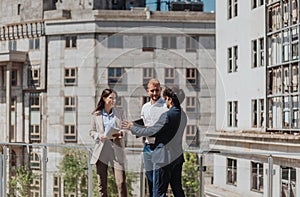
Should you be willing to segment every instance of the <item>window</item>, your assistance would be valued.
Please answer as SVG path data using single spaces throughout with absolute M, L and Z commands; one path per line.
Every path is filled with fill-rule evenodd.
M 65 125 L 64 140 L 66 142 L 76 142 L 77 140 L 77 134 L 75 125 Z
M 148 102 L 150 101 L 150 97 L 148 96 L 143 96 L 142 99 L 142 105 L 143 105 Z
M 30 99 L 30 107 L 31 111 L 39 111 L 40 109 L 40 98 L 38 94 L 33 94 L 31 95 L 29 101 Z
M 228 6 L 228 14 L 227 12 L 228 19 L 230 19 L 237 16 L 238 14 L 238 0 L 227 0 Z
M 77 68 L 65 68 L 64 77 L 64 82 L 65 86 L 72 86 L 77 84 Z
M 145 88 L 146 89 L 147 89 L 147 85 L 150 79 L 154 78 L 155 77 L 154 68 L 143 68 L 143 84 Z
M 262 38 L 260 38 L 256 40 L 252 40 L 252 66 L 253 68 L 260 67 L 264 66 L 264 39 Z
M 190 36 L 186 36 L 186 52 L 195 52 L 199 47 L 198 48 L 199 44 L 199 37 L 194 35 Z
M 53 179 L 53 193 L 54 197 L 60 197 L 61 195 L 61 180 L 60 176 L 54 176 Z
M 198 147 L 200 143 L 199 138 L 199 133 L 196 125 L 187 125 L 186 128 L 186 143 L 191 147 Z
M 30 192 L 32 197 L 40 197 L 41 195 L 40 188 L 41 190 L 41 184 L 40 186 L 41 180 L 40 175 L 37 174 L 33 174 L 33 179 L 31 181 L 30 188 Z
M 40 67 L 38 66 L 32 66 L 30 70 L 30 85 L 32 86 L 39 87 L 40 85 Z
M 14 123 L 11 125 L 11 129 L 10 138 L 11 142 L 16 142 L 16 127 Z
M 296 170 L 295 168 L 287 167 L 281 167 L 281 192 L 282 192 L 281 196 L 288 197 L 295 197 L 296 195 Z
M 252 9 L 254 9 L 263 5 L 264 5 L 264 0 L 251 0 L 251 5 Z
M 259 128 L 264 126 L 264 100 L 262 99 L 254 99 L 251 101 L 252 109 L 252 127 L 255 128 Z
M 115 34 L 117 35 L 112 35 L 108 37 L 108 48 L 123 48 L 123 35 L 121 35 Z
M 253 162 L 251 162 L 251 178 L 252 176 L 251 183 L 251 190 L 261 192 L 263 192 L 263 163 Z
M 227 106 L 228 122 L 228 126 L 231 127 L 237 127 L 238 121 L 238 102 L 236 101 L 232 101 L 228 102 Z
M 12 69 L 11 72 L 11 85 L 13 86 L 17 86 L 18 82 L 18 70 L 16 69 Z
M 123 108 L 124 107 L 123 102 L 124 98 L 120 96 L 118 96 L 116 102 L 116 107 L 119 108 Z
M 76 48 L 77 46 L 77 36 L 75 35 L 67 35 L 69 36 L 65 36 L 65 48 Z
M 165 49 L 176 49 L 177 43 L 176 37 L 172 36 L 162 36 L 162 48 Z
M 41 140 L 40 125 L 39 125 L 34 124 L 30 125 L 29 129 L 30 135 L 30 142 L 40 142 Z
M 108 83 L 111 84 L 121 83 L 122 82 L 122 78 L 124 73 L 124 69 L 119 67 L 112 67 L 108 68 Z
M 238 160 L 234 159 L 227 158 L 227 184 L 235 185 L 236 187 L 237 183 L 237 161 Z
M 231 47 L 227 49 L 228 66 L 228 73 L 237 72 L 238 68 L 238 63 L 237 65 L 238 57 L 238 47 L 236 46 L 232 47 Z
M 174 85 L 175 79 L 175 69 L 173 68 L 165 68 L 165 84 L 168 85 Z
M 30 168 L 36 170 L 40 169 L 40 158 L 38 154 L 36 153 L 31 153 L 30 156 Z
M 292 36 L 291 41 L 292 39 L 291 43 L 292 47 L 291 46 L 292 54 L 292 59 L 294 60 L 299 58 L 298 51 L 299 51 L 298 47 L 299 43 L 299 35 L 298 31 L 299 33 L 297 26 L 296 28 L 292 28 Z
M 188 84 L 193 85 L 198 85 L 198 70 L 195 68 L 186 68 L 186 82 L 188 86 Z
M 29 40 L 29 49 L 31 50 L 35 50 L 40 48 L 40 38 L 32 38 L 30 39 Z
M 18 4 L 17 7 L 17 15 L 20 15 L 21 8 L 21 4 Z
M 151 35 L 144 35 L 143 38 L 143 51 L 154 51 L 154 50 L 156 47 L 156 37 Z
M 186 111 L 189 112 L 195 112 L 196 110 L 196 97 L 186 97 Z
M 17 41 L 15 40 L 9 40 L 8 45 L 8 49 L 12 51 L 16 51 L 17 49 Z
M 65 103 L 64 107 L 65 111 L 76 111 L 76 98 L 71 96 L 65 96 Z
M 16 100 L 18 98 L 15 97 L 11 97 L 11 110 L 13 113 L 16 109 L 16 103 L 17 105 Z

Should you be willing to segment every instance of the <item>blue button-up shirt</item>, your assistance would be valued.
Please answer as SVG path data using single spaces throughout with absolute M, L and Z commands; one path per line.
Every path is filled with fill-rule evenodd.
M 102 109 L 102 113 L 103 119 L 104 128 L 105 132 L 109 132 L 108 131 L 110 128 L 115 126 L 115 117 L 113 111 L 109 114 L 106 113 L 104 109 Z

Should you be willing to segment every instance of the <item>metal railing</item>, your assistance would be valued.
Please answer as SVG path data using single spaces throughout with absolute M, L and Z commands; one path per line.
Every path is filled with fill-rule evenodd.
M 14 147 L 31 148 L 39 148 L 40 153 L 41 157 L 40 162 L 41 187 L 40 192 L 40 196 L 46 197 L 50 189 L 46 187 L 50 184 L 46 182 L 48 181 L 47 174 L 48 173 L 47 168 L 49 168 L 48 164 L 52 162 L 57 162 L 62 158 L 57 158 L 52 156 L 50 157 L 49 153 L 58 152 L 62 149 L 66 148 L 73 149 L 85 149 L 88 155 L 86 162 L 87 178 L 87 196 L 89 197 L 93 196 L 93 174 L 93 167 L 89 163 L 91 149 L 93 148 L 93 145 L 80 146 L 78 145 L 74 145 L 44 144 L 37 144 L 15 143 L 0 143 L 0 147 L 2 147 L 2 154 L 0 154 L 0 181 L 4 184 L 1 184 L 0 189 L 0 196 L 6 196 L 8 193 L 8 180 L 10 179 L 8 171 L 11 170 L 11 166 L 9 166 L 8 160 L 13 158 L 11 154 L 10 156 L 10 152 Z M 300 154 L 294 153 L 277 153 L 273 152 L 272 154 L 269 152 L 243 152 L 220 150 L 198 151 L 200 150 L 186 150 L 186 152 L 197 154 L 198 158 L 198 178 L 200 183 L 199 187 L 198 194 L 188 195 L 186 196 L 198 196 L 202 197 L 207 196 L 213 196 L 213 193 L 206 190 L 205 185 L 207 181 L 205 181 L 207 171 L 210 170 L 212 174 L 213 170 L 207 168 L 211 166 L 211 164 L 206 163 L 205 158 L 212 154 L 225 155 L 254 155 L 262 157 L 267 161 L 267 167 L 266 171 L 267 175 L 267 179 L 266 190 L 263 191 L 268 193 L 266 196 L 271 197 L 273 196 L 273 174 L 274 176 L 273 163 L 274 155 L 282 155 L 284 154 L 290 156 L 300 156 Z M 143 160 L 141 156 L 140 160 L 141 164 L 139 167 L 139 184 L 140 188 L 139 192 L 136 196 L 145 197 L 145 177 L 143 167 Z M 135 154 L 142 152 L 142 148 L 131 148 L 126 148 L 126 153 L 131 152 Z M 20 155 L 23 157 L 23 162 L 24 162 L 26 155 Z M 225 165 L 224 163 L 219 165 Z M 19 162 L 22 161 L 20 158 Z

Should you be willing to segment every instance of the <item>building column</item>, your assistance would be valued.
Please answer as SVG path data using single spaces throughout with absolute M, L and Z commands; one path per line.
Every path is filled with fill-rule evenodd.
M 6 69 L 6 126 L 7 130 L 6 137 L 6 142 L 10 142 L 11 130 L 11 77 L 12 67 L 11 63 L 8 63 Z

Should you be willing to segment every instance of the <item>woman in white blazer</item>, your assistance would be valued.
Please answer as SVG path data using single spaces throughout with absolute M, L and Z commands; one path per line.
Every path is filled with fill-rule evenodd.
M 118 190 L 119 197 L 127 197 L 128 195 L 126 183 L 125 168 L 125 162 L 124 141 L 123 136 L 121 131 L 116 133 L 112 136 L 107 135 L 107 131 L 111 131 L 111 128 L 121 128 L 121 123 L 123 119 L 123 112 L 114 108 L 116 101 L 117 94 L 114 90 L 110 89 L 105 89 L 102 93 L 101 97 L 92 115 L 91 124 L 90 136 L 94 139 L 95 143 L 90 163 L 96 165 L 98 180 L 98 188 L 100 197 L 108 197 L 107 184 L 107 179 L 108 165 L 110 164 L 112 168 L 115 178 Z

